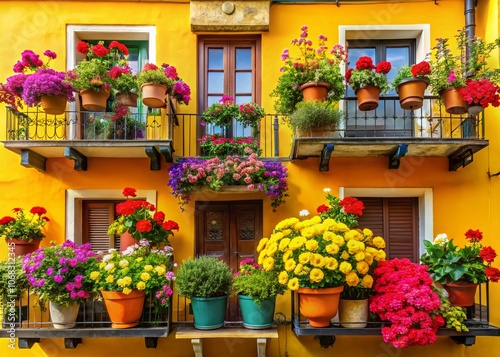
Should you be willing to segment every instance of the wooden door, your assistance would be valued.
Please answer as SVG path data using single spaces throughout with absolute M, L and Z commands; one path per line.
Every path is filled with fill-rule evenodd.
M 208 255 L 215 256 L 224 261 L 230 266 L 232 273 L 237 273 L 240 261 L 250 257 L 255 258 L 256 247 L 260 238 L 262 237 L 262 201 L 198 202 L 196 204 L 196 255 Z M 239 320 L 237 301 L 236 297 L 231 297 L 229 306 L 228 317 L 231 320 Z

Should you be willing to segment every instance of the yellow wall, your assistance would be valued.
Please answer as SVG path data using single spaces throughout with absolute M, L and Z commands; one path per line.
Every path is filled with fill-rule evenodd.
M 399 170 L 388 170 L 388 158 L 331 158 L 329 173 L 318 173 L 318 158 L 288 163 L 290 194 L 286 204 L 273 213 L 269 201 L 260 194 L 248 194 L 244 198 L 264 198 L 264 235 L 269 234 L 276 223 L 289 216 L 296 216 L 303 207 L 313 213 L 318 205 L 324 203 L 322 187 L 330 187 L 334 193 L 340 186 L 351 187 L 407 188 L 414 187 L 433 188 L 434 235 L 444 232 L 460 241 L 468 228 L 483 230 L 486 244 L 490 244 L 499 251 L 500 223 L 498 219 L 500 208 L 498 201 L 500 176 L 489 178 L 487 174 L 500 171 L 498 109 L 488 109 L 486 128 L 490 146 L 476 154 L 472 164 L 455 172 L 449 172 L 447 158 L 421 158 L 403 157 Z M 0 1 L 0 20 L 4 35 L 0 43 L 0 81 L 12 74 L 12 66 L 24 49 L 31 49 L 39 54 L 49 48 L 59 55 L 53 67 L 60 70 L 65 68 L 66 24 L 123 24 L 154 25 L 157 29 L 157 63 L 167 62 L 177 67 L 179 74 L 192 87 L 192 97 L 196 99 L 196 35 L 189 30 L 189 3 L 122 2 Z M 48 160 L 45 174 L 19 165 L 20 157 L 0 147 L 0 189 L 2 193 L 0 216 L 7 215 L 13 207 L 45 206 L 51 221 L 48 225 L 46 244 L 51 240 L 62 241 L 65 235 L 65 189 L 122 189 L 126 186 L 158 190 L 157 206 L 180 225 L 181 231 L 171 240 L 178 262 L 192 255 L 194 250 L 194 205 L 192 201 L 182 214 L 167 185 L 167 164 L 163 163 L 161 171 L 150 171 L 148 159 L 89 159 L 88 172 L 73 171 L 73 161 L 62 158 Z M 464 23 L 464 0 L 440 0 L 436 6 L 433 1 L 372 4 L 336 4 L 271 5 L 270 31 L 262 34 L 262 103 L 268 113 L 273 111 L 270 94 L 280 74 L 280 54 L 298 34 L 301 26 L 308 24 L 312 40 L 321 33 L 328 36 L 330 46 L 337 42 L 339 25 L 373 24 L 372 31 L 377 31 L 377 25 L 400 24 L 431 24 L 431 47 L 436 37 L 452 37 Z M 476 346 L 464 348 L 441 336 L 436 345 L 397 351 L 383 343 L 381 337 L 358 337 L 338 336 L 335 346 L 325 350 L 320 347 L 317 339 L 310 337 L 298 337 L 287 327 L 280 327 L 280 339 L 268 345 L 268 356 L 283 356 L 286 342 L 291 356 L 345 355 L 354 356 L 481 356 L 500 347 L 500 338 L 477 337 Z M 177 341 L 171 336 L 160 340 L 157 349 L 145 349 L 143 340 L 135 338 L 109 339 L 87 339 L 75 350 L 64 350 L 62 339 L 45 340 L 30 351 L 9 350 L 5 339 L 0 340 L 0 354 L 12 356 L 107 356 L 111 354 L 153 356 L 193 356 L 189 340 Z M 205 346 L 206 356 L 256 356 L 255 342 L 228 340 L 206 341 Z M 479 1 L 477 33 L 491 39 L 499 37 L 498 1 Z M 278 309 L 291 316 L 287 296 L 279 299 Z M 490 311 L 492 324 L 500 325 L 500 310 L 494 305 Z M 499 301 L 500 288 L 493 283 L 490 290 L 492 301 Z M 5 136 L 3 105 L 0 109 L 0 138 Z M 186 113 L 201 112 L 193 100 L 191 106 L 180 109 Z M 215 200 L 239 199 L 234 195 L 218 195 Z M 6 257 L 6 244 L 0 245 L 0 258 Z M 281 137 L 281 143 L 289 143 L 289 137 Z M 498 67 L 498 56 L 494 59 Z

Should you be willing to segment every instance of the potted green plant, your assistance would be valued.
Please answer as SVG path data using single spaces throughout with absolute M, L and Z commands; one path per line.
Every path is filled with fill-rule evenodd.
M 406 110 L 413 110 L 420 109 L 423 105 L 423 100 L 426 89 L 430 82 L 428 76 L 432 72 L 428 62 L 424 61 L 412 66 L 404 65 L 398 71 L 396 76 L 393 81 L 392 86 L 399 95 L 401 107 Z
M 90 297 L 93 289 L 93 284 L 88 275 L 88 271 L 93 270 L 97 265 L 94 251 L 92 251 L 90 243 L 80 245 L 70 241 L 66 241 L 61 245 L 52 244 L 46 247 L 42 247 L 24 257 L 23 262 L 23 268 L 33 292 L 39 296 L 39 304 L 43 310 L 47 301 L 49 304 L 51 318 L 55 328 L 74 328 L 80 304 Z
M 229 156 L 235 155 L 242 156 L 248 156 L 255 152 L 259 156 L 262 151 L 258 142 L 252 137 L 244 137 L 224 138 L 217 134 L 205 134 L 199 141 L 202 151 L 201 156 L 216 157 L 223 159 Z
M 129 65 L 120 66 L 118 65 L 112 68 L 109 72 L 109 74 L 112 79 L 112 87 L 116 94 L 116 98 L 120 104 L 127 106 L 133 107 L 137 107 L 137 100 L 139 91 L 139 87 L 137 83 L 136 75 L 133 74 L 132 69 Z
M 251 127 L 253 136 L 258 136 L 259 132 L 259 126 L 260 120 L 264 117 L 265 113 L 263 108 L 257 103 L 250 102 L 250 103 L 241 104 L 238 108 L 239 113 L 236 117 L 236 121 L 242 124 L 246 127 Z
M 149 107 L 154 108 L 162 108 L 165 104 L 165 97 L 172 89 L 175 83 L 174 78 L 167 76 L 167 69 L 171 66 L 164 64 L 160 67 L 148 62 L 139 73 L 137 76 L 137 81 L 142 93 L 142 102 Z
M 174 279 L 172 246 L 166 245 L 162 248 L 154 247 L 146 240 L 140 240 L 139 242 L 120 252 L 115 250 L 99 255 L 100 264 L 88 271 L 88 276 L 93 282 L 93 289 L 103 297 L 109 315 L 112 322 L 112 327 L 121 329 L 137 326 L 143 310 L 146 297 L 151 295 L 153 302 L 154 315 L 169 306 L 172 293 L 171 284 Z
M 50 219 L 46 215 L 46 209 L 35 205 L 28 213 L 25 209 L 19 208 L 13 208 L 14 216 L 5 216 L 0 219 L 0 237 L 4 238 L 8 245 L 9 251 L 13 252 L 17 256 L 24 255 L 32 252 L 37 249 L 41 241 L 45 236 L 42 229 Z
M 80 92 L 84 109 L 92 111 L 103 111 L 106 107 L 106 101 L 109 96 L 113 81 L 109 72 L 114 65 L 126 59 L 129 53 L 128 48 L 124 45 L 116 41 L 112 41 L 107 48 L 102 40 L 91 46 L 88 42 L 80 41 L 77 45 L 77 51 L 86 56 L 86 59 L 78 62 L 75 68 L 67 73 L 67 81 L 72 84 L 75 89 Z
M 488 246 L 484 248 L 480 242 L 483 237 L 481 231 L 469 229 L 465 234 L 466 239 L 472 244 L 461 248 L 455 245 L 452 239 L 448 239 L 447 234 L 439 234 L 432 242 L 424 240 L 426 251 L 420 258 L 421 262 L 428 267 L 428 271 L 435 282 L 442 284 L 449 294 L 450 302 L 455 305 L 464 306 L 472 306 L 474 303 L 474 298 L 477 285 L 489 281 L 498 282 L 500 278 L 500 270 L 490 265 L 496 256 L 494 249 Z M 459 296 L 455 294 L 455 288 L 469 293 L 465 300 L 459 299 Z
M 22 267 L 22 259 L 18 258 L 10 258 L 0 262 L 0 305 L 3 315 L 3 322 L 5 326 L 16 325 L 20 325 L 21 321 L 26 320 L 28 316 L 27 295 L 29 286 L 27 277 Z
M 203 112 L 202 119 L 203 120 L 202 125 L 210 124 L 214 126 L 219 127 L 223 130 L 223 136 L 227 129 L 232 123 L 233 119 L 238 117 L 240 113 L 239 108 L 235 103 L 234 105 L 234 100 L 232 96 L 223 95 L 221 99 L 218 102 L 214 103 Z
M 255 263 L 253 258 L 248 258 L 240 261 L 240 270 L 233 277 L 233 282 L 232 286 L 233 294 L 237 295 L 243 320 L 243 326 L 252 329 L 263 329 L 271 327 L 273 323 L 276 300 L 277 295 L 283 294 L 285 290 L 284 286 L 279 283 L 277 272 L 272 272 L 264 271 L 261 266 Z
M 345 77 L 347 82 L 355 92 L 358 98 L 358 109 L 362 111 L 369 111 L 378 108 L 379 96 L 389 92 L 390 86 L 387 81 L 386 75 L 391 70 L 391 66 L 390 62 L 384 61 L 380 62 L 375 66 L 372 59 L 368 56 L 361 56 L 356 63 L 355 68 L 349 68 L 346 73 Z
M 190 299 L 194 317 L 194 327 L 200 329 L 214 329 L 223 326 L 226 312 L 227 303 L 227 299 L 231 291 L 232 279 L 232 275 L 228 265 L 224 262 L 212 256 L 201 256 L 194 258 L 190 258 L 182 262 L 176 274 L 175 288 L 180 296 L 184 296 Z
M 289 116 L 289 124 L 297 136 L 310 136 L 315 137 L 330 136 L 332 132 L 334 132 L 342 116 L 342 112 L 333 105 L 327 102 L 313 101 L 305 101 L 298 104 L 296 110 Z
M 278 113 L 289 115 L 296 109 L 297 104 L 303 100 L 325 100 L 330 102 L 334 102 L 342 98 L 345 92 L 344 80 L 340 72 L 340 68 L 347 58 L 347 53 L 342 46 L 338 44 L 334 46 L 328 52 L 327 41 L 327 37 L 323 35 L 318 36 L 318 47 L 314 49 L 312 41 L 308 39 L 308 26 L 302 26 L 299 38 L 291 41 L 292 45 L 297 47 L 300 53 L 300 56 L 290 54 L 289 50 L 285 49 L 281 56 L 283 63 L 281 70 L 282 74 L 278 80 L 278 84 L 271 93 L 270 96 L 277 99 L 274 106 Z M 310 94 L 304 91 L 315 90 L 320 89 L 321 94 Z
M 124 250 L 129 246 L 140 240 L 146 240 L 153 246 L 170 245 L 169 237 L 173 235 L 173 230 L 179 230 L 179 226 L 175 221 L 169 220 L 165 220 L 165 216 L 164 212 L 160 211 L 153 213 L 156 209 L 154 205 L 147 201 L 133 198 L 137 196 L 137 192 L 135 188 L 127 187 L 123 189 L 123 195 L 127 198 L 126 201 L 117 204 L 116 209 L 118 216 L 109 227 L 107 234 L 111 236 L 114 235 L 120 235 L 120 250 Z M 125 233 L 131 236 L 126 240 Z

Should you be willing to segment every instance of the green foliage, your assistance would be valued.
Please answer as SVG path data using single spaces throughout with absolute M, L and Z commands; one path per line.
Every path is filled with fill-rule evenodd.
M 342 116 L 342 112 L 333 105 L 328 102 L 310 101 L 304 101 L 306 102 L 301 102 L 297 105 L 297 109 L 290 115 L 289 123 L 293 130 L 306 131 L 312 128 L 325 127 L 336 127 Z
M 248 156 L 253 153 L 257 154 L 257 157 L 261 155 L 262 151 L 257 140 L 252 137 L 246 137 L 224 138 L 217 134 L 205 134 L 200 140 L 200 147 L 202 150 L 202 156 L 217 157 L 223 159 L 229 156 L 235 155 L 240 156 Z
M 93 60 L 89 61 L 83 61 L 79 62 L 74 70 L 75 75 L 74 79 L 70 81 L 74 88 L 78 91 L 89 89 L 91 89 L 97 92 L 105 85 L 111 86 L 111 79 L 108 75 L 108 70 L 104 62 Z
M 0 304 L 4 305 L 13 298 L 19 299 L 23 293 L 27 290 L 29 286 L 27 278 L 25 273 L 22 269 L 22 258 L 10 258 L 7 260 L 0 262 Z
M 382 73 L 377 73 L 371 70 L 353 70 L 349 83 L 355 92 L 362 88 L 370 85 L 375 86 L 380 88 L 380 94 L 382 95 L 386 93 L 390 90 L 390 86 L 387 81 L 386 76 Z
M 398 71 L 397 74 L 392 83 L 392 86 L 394 89 L 398 87 L 401 82 L 405 79 L 413 78 L 412 72 L 411 71 L 411 67 L 407 65 L 403 65 Z
M 143 84 L 148 83 L 160 84 L 167 87 L 167 93 L 171 90 L 175 82 L 173 79 L 166 77 L 163 66 L 156 69 L 145 70 L 141 71 L 137 76 L 137 83 L 140 89 Z
M 228 265 L 214 257 L 210 256 L 202 256 L 195 258 L 190 258 L 182 263 L 179 268 L 176 275 L 175 288 L 180 296 L 185 296 L 189 298 L 194 297 L 213 297 L 229 295 L 231 290 L 232 280 L 232 276 Z
M 139 91 L 139 87 L 137 83 L 137 79 L 136 76 L 131 73 L 125 73 L 127 74 L 123 74 L 113 81 L 112 88 L 118 93 L 136 93 L 136 95 Z
M 466 320 L 467 316 L 463 308 L 459 306 L 452 305 L 446 296 L 444 290 L 433 287 L 433 291 L 437 293 L 440 299 L 440 305 L 439 312 L 444 319 L 446 324 L 445 328 L 453 328 L 459 332 L 467 332 L 470 330 L 462 322 Z
M 0 219 L 0 237 L 2 237 L 6 240 L 16 238 L 31 242 L 35 239 L 42 239 L 46 236 L 42 231 L 43 228 L 49 220 L 45 214 L 46 212 L 45 208 L 41 207 L 34 207 L 28 212 L 21 208 L 14 208 L 12 211 L 14 212 L 14 216 L 5 216 Z

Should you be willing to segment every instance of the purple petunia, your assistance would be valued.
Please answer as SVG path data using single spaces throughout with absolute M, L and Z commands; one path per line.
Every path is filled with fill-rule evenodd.
M 57 283 L 61 283 L 63 281 L 63 277 L 61 275 L 58 275 L 54 276 L 54 281 Z

